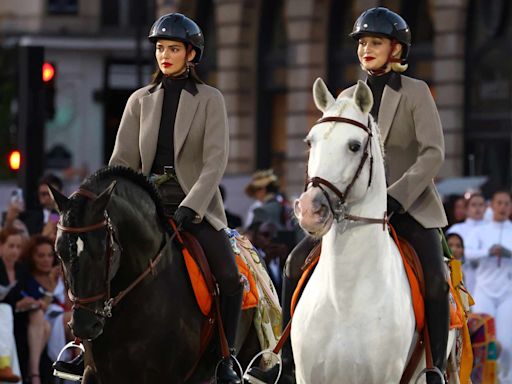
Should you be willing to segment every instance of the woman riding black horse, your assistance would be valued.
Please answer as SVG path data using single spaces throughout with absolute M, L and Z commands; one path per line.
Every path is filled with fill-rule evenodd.
M 151 84 L 136 91 L 129 97 L 119 128 L 113 153 L 108 165 L 123 165 L 141 172 L 152 179 L 158 187 L 167 216 L 173 216 L 176 224 L 194 235 L 203 247 L 212 271 L 219 285 L 221 298 L 221 310 L 226 337 L 232 354 L 240 315 L 243 290 L 233 252 L 224 229 L 227 225 L 225 213 L 219 189 L 219 185 L 227 164 L 229 136 L 225 104 L 221 93 L 215 88 L 205 85 L 198 77 L 193 66 L 200 62 L 204 47 L 204 37 L 200 28 L 195 22 L 179 13 L 171 13 L 161 17 L 152 25 L 148 38 L 154 45 L 158 67 Z M 221 383 L 240 383 L 231 358 L 225 358 L 218 367 L 217 381 Z

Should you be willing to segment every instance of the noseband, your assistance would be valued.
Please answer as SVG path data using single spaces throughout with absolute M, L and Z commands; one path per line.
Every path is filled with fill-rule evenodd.
M 107 318 L 112 316 L 112 308 L 116 305 L 149 274 L 156 275 L 156 267 L 163 255 L 167 245 L 170 244 L 175 235 L 169 237 L 156 256 L 149 260 L 149 266 L 125 289 L 121 291 L 114 297 L 111 296 L 111 281 L 110 277 L 113 257 L 116 252 L 121 253 L 122 249 L 119 243 L 118 238 L 107 211 L 105 209 L 104 214 L 105 219 L 95 224 L 81 227 L 68 227 L 57 223 L 57 228 L 65 233 L 88 233 L 106 227 L 107 235 L 106 255 L 107 271 L 104 291 L 96 295 L 83 298 L 75 296 L 68 285 L 67 288 L 69 298 L 73 305 L 73 309 L 77 309 L 81 308 L 103 318 Z M 89 199 L 95 199 L 97 195 L 85 189 L 80 188 L 70 196 L 78 195 L 83 196 Z M 87 304 L 95 303 L 105 298 L 102 310 L 89 308 Z M 67 286 L 68 281 L 63 261 L 61 261 L 64 279 Z
M 371 149 L 371 140 L 373 136 L 370 126 L 370 118 L 367 126 L 355 120 L 347 118 L 335 116 L 327 116 L 316 121 L 315 125 L 321 124 L 326 122 L 345 123 L 355 126 L 362 129 L 369 135 L 365 145 L 363 154 L 360 161 L 357 169 L 350 182 L 347 186 L 344 192 L 340 191 L 336 186 L 324 178 L 316 177 L 307 177 L 304 192 L 311 186 L 320 188 L 327 200 L 330 209 L 336 221 L 339 222 L 342 220 L 363 221 L 369 223 L 376 223 L 383 224 L 384 229 L 387 222 L 386 213 L 384 213 L 384 218 L 380 219 L 366 218 L 347 214 L 345 204 L 348 196 L 355 182 L 358 178 L 368 157 L 370 162 L 370 167 L 368 183 L 368 189 L 371 185 L 373 168 L 373 157 Z M 331 191 L 338 197 L 337 201 L 333 205 L 327 192 L 323 186 L 327 187 Z

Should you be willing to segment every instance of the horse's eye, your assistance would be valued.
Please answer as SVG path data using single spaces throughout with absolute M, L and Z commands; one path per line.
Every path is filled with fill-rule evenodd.
M 308 147 L 309 148 L 311 148 L 311 140 L 307 139 L 304 140 L 304 141 Z
M 353 152 L 357 152 L 359 151 L 361 147 L 360 143 L 355 142 L 351 142 L 350 144 L 349 142 L 349 150 Z

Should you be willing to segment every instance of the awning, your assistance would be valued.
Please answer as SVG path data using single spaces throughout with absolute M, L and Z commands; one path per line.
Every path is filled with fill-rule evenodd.
M 470 176 L 466 177 L 459 177 L 447 178 L 435 183 L 440 194 L 444 197 L 451 195 L 463 195 L 467 192 L 480 191 L 481 187 L 490 179 L 486 176 Z

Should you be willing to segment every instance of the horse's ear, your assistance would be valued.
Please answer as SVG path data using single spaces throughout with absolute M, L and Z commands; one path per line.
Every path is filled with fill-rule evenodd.
M 108 203 L 115 188 L 117 181 L 115 180 L 111 182 L 111 184 L 94 200 L 93 205 L 94 214 L 98 213 L 102 214 L 104 210 L 105 210 Z
M 363 113 L 369 113 L 373 105 L 373 97 L 372 93 L 370 89 L 364 81 L 358 80 L 354 94 L 354 98 L 356 105 L 360 108 Z
M 313 91 L 314 101 L 316 106 L 320 111 L 324 112 L 336 101 L 332 95 L 324 82 L 321 78 L 317 78 L 314 83 L 313 87 Z
M 59 191 L 52 186 L 51 184 L 47 184 L 51 198 L 54 201 L 58 211 L 60 213 L 68 209 L 69 205 L 69 199 Z

